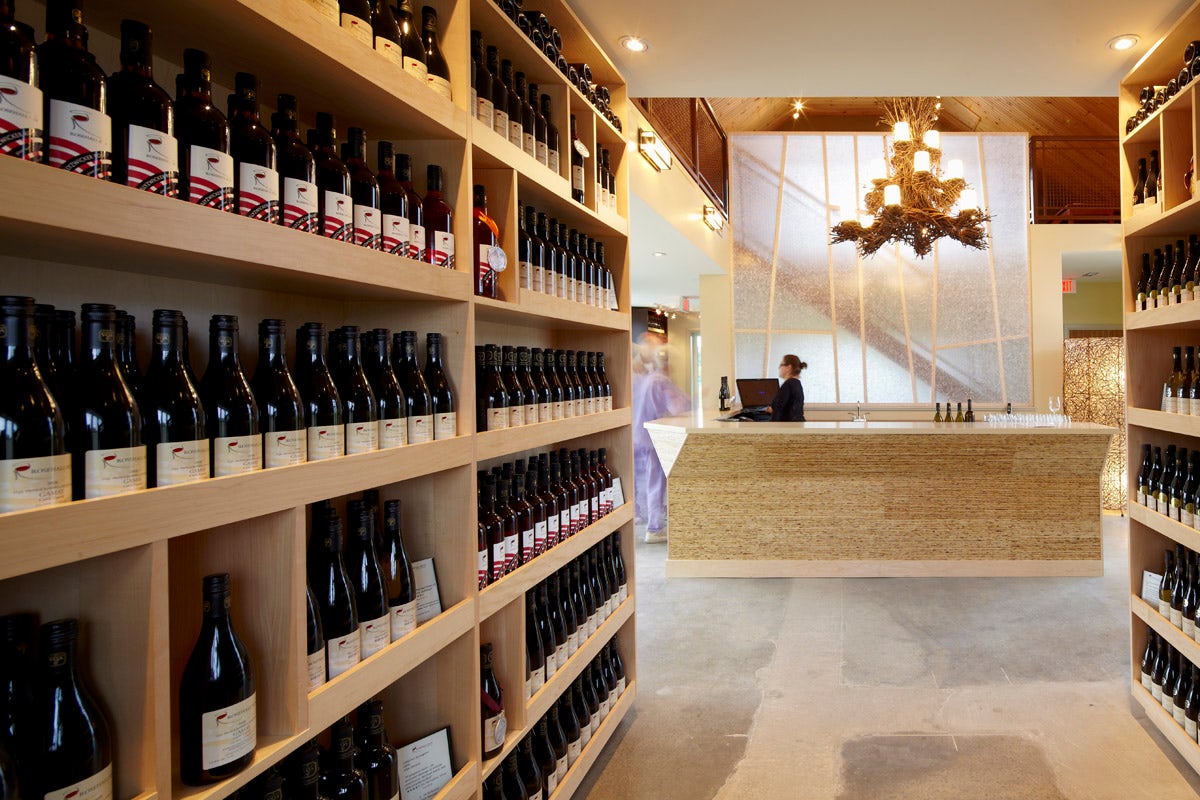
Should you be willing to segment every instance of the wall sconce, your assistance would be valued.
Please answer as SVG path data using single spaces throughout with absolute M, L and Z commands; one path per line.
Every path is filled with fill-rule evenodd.
M 711 230 L 717 233 L 721 233 L 724 225 L 724 217 L 713 205 L 704 205 L 702 208 L 703 221 Z
M 654 132 L 642 129 L 638 129 L 638 149 L 642 156 L 659 172 L 671 169 L 673 161 L 673 157 L 670 150 Z

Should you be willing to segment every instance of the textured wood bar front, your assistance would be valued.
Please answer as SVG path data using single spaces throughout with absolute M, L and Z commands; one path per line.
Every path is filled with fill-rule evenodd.
M 1068 428 L 1000 428 L 908 422 L 824 423 L 725 423 L 685 417 L 659 420 L 645 425 L 668 475 L 669 534 L 667 572 L 670 576 L 1062 576 L 1102 575 L 1100 474 L 1112 428 L 1079 422 Z

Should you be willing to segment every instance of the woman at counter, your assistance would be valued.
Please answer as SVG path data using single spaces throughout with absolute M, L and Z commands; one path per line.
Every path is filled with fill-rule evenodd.
M 771 413 L 771 421 L 780 421 L 801 422 L 805 421 L 804 408 L 804 393 L 799 377 L 800 372 L 808 366 L 793 354 L 786 354 L 781 360 L 779 367 L 779 376 L 783 383 L 768 409 Z

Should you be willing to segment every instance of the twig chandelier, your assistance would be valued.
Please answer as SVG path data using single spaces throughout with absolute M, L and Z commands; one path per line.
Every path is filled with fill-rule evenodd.
M 832 228 L 832 243 L 855 242 L 862 257 L 870 256 L 889 242 L 907 244 L 921 259 L 930 253 L 937 238 L 950 238 L 974 249 L 987 250 L 986 223 L 992 218 L 979 208 L 975 190 L 968 188 L 963 176 L 963 163 L 957 159 L 949 161 L 944 172 L 941 167 L 940 133 L 934 128 L 941 107 L 940 98 L 893 98 L 883 102 L 881 122 L 893 130 L 889 168 L 880 158 L 873 167 L 872 187 L 864 197 L 865 211 L 875 219 L 866 227 L 856 220 L 845 220 Z

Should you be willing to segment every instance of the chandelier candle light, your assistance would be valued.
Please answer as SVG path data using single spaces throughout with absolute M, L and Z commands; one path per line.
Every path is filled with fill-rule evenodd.
M 875 219 L 866 227 L 856 220 L 845 220 L 832 228 L 832 243 L 855 242 L 862 257 L 870 256 L 889 242 L 908 244 L 921 259 L 930 253 L 936 240 L 945 236 L 975 249 L 987 250 L 986 223 L 992 218 L 979 208 L 975 190 L 966 187 L 962 161 L 951 160 L 943 172 L 941 165 L 940 133 L 934 128 L 941 105 L 936 98 L 892 98 L 882 103 L 883 115 L 880 122 L 892 128 L 893 134 L 889 167 L 880 158 L 872 164 L 871 188 L 864 197 L 865 211 Z

